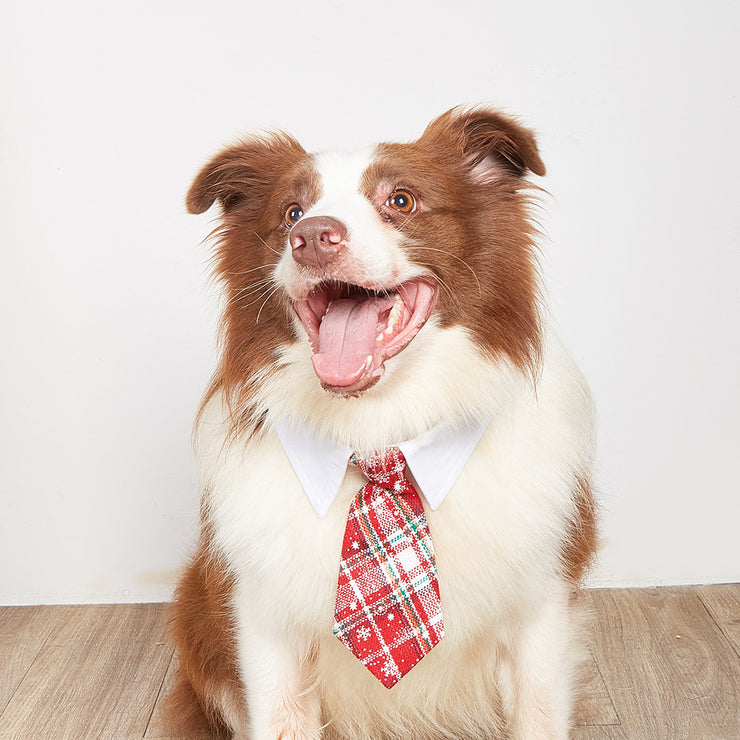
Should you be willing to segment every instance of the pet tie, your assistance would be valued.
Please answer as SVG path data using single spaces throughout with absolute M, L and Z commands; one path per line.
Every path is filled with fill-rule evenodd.
M 381 455 L 369 458 L 352 457 L 352 461 L 369 479 L 352 500 L 343 542 L 335 611 L 334 633 L 386 688 L 391 688 L 443 638 L 444 630 L 434 552 L 427 522 L 419 495 L 405 477 L 406 461 L 399 448 L 389 448 Z

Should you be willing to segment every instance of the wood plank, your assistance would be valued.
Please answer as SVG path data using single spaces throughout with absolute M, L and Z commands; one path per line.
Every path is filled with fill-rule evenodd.
M 740 657 L 740 583 L 730 584 L 709 585 L 697 587 L 698 595 L 709 612 L 737 653 Z
M 143 736 L 171 658 L 171 649 L 164 644 L 166 629 L 164 604 L 69 606 L 63 623 L 53 630 L 2 714 L 2 738 L 64 739 L 81 740 L 105 738 L 139 738 Z
M 601 675 L 597 663 L 591 655 L 583 667 L 579 682 L 580 692 L 576 704 L 574 715 L 574 724 L 578 726 L 593 725 L 619 725 L 619 719 Z
M 576 726 L 571 732 L 571 740 L 629 740 L 623 729 L 620 725 L 593 725 L 591 726 Z
M 62 621 L 68 606 L 20 606 L 18 607 L 3 607 L 0 611 L 0 689 L 0 716 L 41 650 L 53 628 Z
M 740 736 L 740 665 L 737 654 L 729 650 L 723 634 L 707 612 L 695 591 L 677 588 L 591 591 L 587 594 L 599 616 L 595 624 L 594 654 L 627 737 L 657 740 L 707 738 L 735 740 Z
M 166 721 L 165 711 L 166 698 L 172 688 L 174 672 L 177 664 L 177 657 L 174 650 L 169 664 L 152 713 L 148 722 L 144 737 L 150 739 L 155 738 L 159 739 L 172 736 Z M 171 644 L 171 640 L 166 638 L 165 642 L 169 648 Z

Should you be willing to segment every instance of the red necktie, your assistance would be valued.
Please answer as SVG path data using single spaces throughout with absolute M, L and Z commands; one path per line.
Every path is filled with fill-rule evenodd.
M 381 456 L 363 459 L 353 456 L 352 460 L 370 480 L 356 495 L 351 505 L 343 543 L 335 611 L 334 633 L 386 687 L 390 688 L 431 650 L 445 636 L 434 553 L 426 519 L 419 496 L 405 477 L 406 462 L 399 448 L 390 448 Z

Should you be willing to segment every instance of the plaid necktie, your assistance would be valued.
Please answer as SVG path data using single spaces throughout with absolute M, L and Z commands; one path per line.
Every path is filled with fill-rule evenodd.
M 370 480 L 356 495 L 351 505 L 343 543 L 335 611 L 334 633 L 351 651 L 386 687 L 390 688 L 431 650 L 445 636 L 434 553 L 426 519 L 419 496 L 405 477 L 406 462 L 399 448 L 388 448 L 382 456 L 362 459 L 353 455 L 352 460 Z

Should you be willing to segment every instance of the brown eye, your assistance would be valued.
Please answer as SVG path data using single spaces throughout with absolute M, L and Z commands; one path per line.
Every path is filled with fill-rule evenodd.
M 414 197 L 409 191 L 402 189 L 397 189 L 391 194 L 386 203 L 387 205 L 404 214 L 410 214 L 416 210 L 416 202 Z
M 292 226 L 302 217 L 304 213 L 300 205 L 294 203 L 287 207 L 284 214 L 284 218 L 285 222 L 288 226 Z

